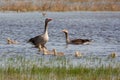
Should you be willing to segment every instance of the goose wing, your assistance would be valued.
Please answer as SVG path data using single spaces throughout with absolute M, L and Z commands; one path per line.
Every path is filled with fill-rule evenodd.
M 70 41 L 72 42 L 70 43 L 77 44 L 83 44 L 87 42 L 90 42 L 90 40 L 86 39 L 75 39 Z
M 37 46 L 40 44 L 42 44 L 40 45 L 44 44 L 44 39 L 42 35 L 39 35 L 37 36 L 30 39 L 29 38 L 29 42 L 30 42 Z

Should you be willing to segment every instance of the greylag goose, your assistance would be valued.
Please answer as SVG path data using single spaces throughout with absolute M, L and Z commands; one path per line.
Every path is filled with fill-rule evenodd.
M 44 55 L 48 55 L 49 53 L 49 52 L 46 48 L 41 46 L 40 44 L 38 48 L 39 50 L 40 53 L 41 51 Z
M 45 20 L 45 27 L 44 25 L 45 30 L 44 28 L 44 33 L 33 38 L 29 39 L 28 43 L 29 42 L 30 42 L 34 44 L 36 46 L 34 47 L 39 47 L 40 44 L 42 48 L 43 47 L 46 47 L 44 45 L 48 42 L 49 38 L 48 33 L 48 22 L 49 22 L 53 19 L 47 18 Z
M 65 29 L 61 31 L 65 33 L 66 41 L 67 44 L 86 44 L 92 41 L 88 39 L 77 39 L 71 40 L 69 39 L 68 30 Z

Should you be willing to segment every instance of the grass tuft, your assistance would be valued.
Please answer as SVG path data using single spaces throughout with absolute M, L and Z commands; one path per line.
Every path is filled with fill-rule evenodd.
M 39 59 L 33 60 L 26 59 L 20 56 L 20 58 L 16 57 L 16 59 L 7 59 L 11 61 L 9 61 L 5 63 L 6 67 L 0 67 L 0 80 L 31 80 L 55 80 L 53 79 L 60 80 L 72 80 L 70 79 L 76 80 L 74 79 L 81 80 L 101 80 L 105 79 L 106 80 L 110 80 L 114 78 L 115 80 L 119 80 L 120 78 L 120 65 L 117 65 L 113 67 L 111 66 L 103 66 L 93 67 L 89 67 L 81 65 L 75 66 L 71 64 L 70 63 L 69 59 L 67 59 L 63 57 L 49 58 L 49 61 L 46 62 L 43 58 Z M 22 65 L 15 65 L 13 64 L 18 63 Z M 40 65 L 38 64 L 39 62 L 40 64 Z M 38 61 L 37 63 L 35 62 Z M 6 65 L 7 64 L 9 65 Z M 51 65 L 48 65 L 49 64 Z

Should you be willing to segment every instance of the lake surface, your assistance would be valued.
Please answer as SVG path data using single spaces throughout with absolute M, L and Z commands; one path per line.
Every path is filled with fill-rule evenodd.
M 92 56 L 94 57 L 92 59 L 96 58 L 102 59 L 102 62 L 106 64 L 106 62 L 111 63 L 111 60 L 106 60 L 108 56 L 109 55 L 113 52 L 117 53 L 117 57 L 114 59 L 113 64 L 115 63 L 120 64 L 120 12 L 47 12 L 47 16 L 42 16 L 41 12 L 28 12 L 24 13 L 8 12 L 0 12 L 0 58 L 8 59 L 6 58 L 12 57 L 16 55 L 23 55 L 27 58 L 31 58 L 30 59 L 34 58 L 34 56 L 43 57 L 43 55 L 31 44 L 26 42 L 29 40 L 29 39 L 43 33 L 44 27 L 44 22 L 45 18 L 52 18 L 53 20 L 48 24 L 49 40 L 46 46 L 48 50 L 52 50 L 54 48 L 58 51 L 64 52 L 65 53 L 65 57 L 69 58 L 75 65 L 80 63 L 81 64 L 95 65 L 98 63 L 95 59 L 95 62 L 94 62 L 90 60 L 86 60 L 86 56 L 88 58 Z M 66 49 L 65 36 L 63 32 L 60 32 L 64 29 L 68 29 L 69 31 L 69 37 L 72 39 L 80 38 L 87 39 L 92 39 L 92 42 L 88 45 L 68 45 Z M 13 44 L 11 45 L 7 44 L 6 39 L 8 37 L 9 37 L 20 42 L 19 44 Z M 84 57 L 80 58 L 75 58 L 74 55 L 75 51 L 80 51 Z M 0 59 L 0 64 L 3 64 L 4 60 Z M 50 57 L 51 56 L 46 56 L 46 58 Z

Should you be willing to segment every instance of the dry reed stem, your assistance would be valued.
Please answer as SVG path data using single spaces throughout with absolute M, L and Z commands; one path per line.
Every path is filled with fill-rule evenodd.
M 103 1 L 99 0 L 90 0 L 92 1 L 88 0 L 65 0 L 67 1 L 61 0 L 48 0 L 50 1 L 44 0 L 33 0 L 35 1 L 29 0 L 30 1 L 26 0 L 14 1 L 8 0 L 4 0 L 1 2 L 5 4 L 1 5 L 0 6 L 0 10 L 4 11 L 8 10 L 6 11 L 18 11 L 22 12 L 31 11 L 78 11 L 82 10 L 86 11 L 90 10 L 88 11 L 120 11 L 120 1 L 118 0 L 107 0 Z

